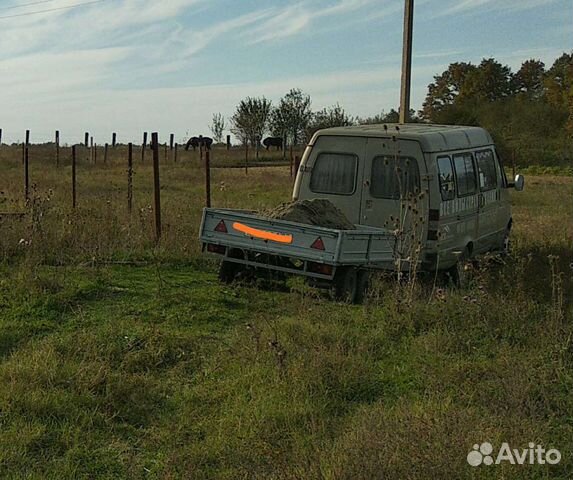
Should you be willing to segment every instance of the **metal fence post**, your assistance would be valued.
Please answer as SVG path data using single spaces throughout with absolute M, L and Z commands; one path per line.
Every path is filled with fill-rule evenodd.
M 159 152 L 158 133 L 153 131 L 152 136 L 153 162 L 154 193 L 155 221 L 155 239 L 156 243 L 159 243 L 161 236 L 161 219 L 160 196 L 160 188 L 159 165 Z
M 72 148 L 72 208 L 76 209 L 76 145 L 73 145 Z
M 133 146 L 131 142 L 128 145 L 128 168 L 127 172 L 128 176 L 127 189 L 127 200 L 128 212 L 131 216 L 132 208 L 132 203 L 133 193 L 132 189 L 133 165 L 133 160 L 132 156 L 133 150 Z
M 205 178 L 206 184 L 205 188 L 206 198 L 206 207 L 211 207 L 211 188 L 210 165 L 210 151 L 206 148 L 205 155 Z

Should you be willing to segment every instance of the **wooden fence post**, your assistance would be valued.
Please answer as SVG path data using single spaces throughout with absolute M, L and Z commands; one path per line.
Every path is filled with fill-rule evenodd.
M 178 149 L 178 143 L 175 143 L 174 148 L 174 163 L 177 163 Z
M 114 131 L 112 134 L 112 147 L 115 148 L 116 146 L 117 135 Z
M 85 147 L 88 147 L 89 137 L 89 132 L 85 132 L 84 137 L 85 137 L 84 140 Z
M 231 139 L 230 135 L 227 135 L 226 138 L 226 147 L 227 151 L 230 150 L 231 144 Z
M 94 146 L 94 165 L 98 164 L 97 163 L 97 143 L 95 143 Z
M 94 163 L 94 143 L 93 136 L 91 136 L 90 139 L 90 152 L 91 162 Z
M 2 128 L 0 128 L 0 148 L 2 144 Z
M 26 205 L 28 204 L 29 200 L 29 149 L 28 144 L 25 145 L 24 156 L 24 179 L 25 201 Z
M 133 167 L 132 148 L 133 146 L 131 142 L 128 145 L 128 167 L 127 174 L 128 172 L 127 193 L 127 200 L 128 212 L 130 216 L 132 212 L 132 202 L 133 194 L 132 187 Z
M 165 143 L 164 146 L 164 162 L 166 163 L 168 158 L 168 154 L 167 143 Z
M 104 164 L 107 164 L 108 148 L 108 143 L 105 143 L 104 148 Z
M 173 150 L 174 146 L 174 135 L 172 132 L 170 135 L 170 150 Z
M 147 146 L 147 132 L 144 132 L 143 134 L 143 138 L 141 156 L 141 161 L 144 162 L 145 156 L 145 150 Z
M 205 188 L 206 198 L 206 207 L 211 207 L 211 188 L 210 165 L 210 151 L 206 148 L 205 155 L 205 178 L 206 184 Z
M 76 145 L 73 145 L 72 148 L 72 208 L 76 209 Z
M 159 152 L 158 133 L 153 131 L 152 136 L 153 160 L 154 193 L 155 227 L 155 239 L 156 243 L 159 243 L 161 236 L 161 220 L 160 197 L 160 188 L 159 165 Z
M 60 138 L 60 134 L 59 130 L 56 130 L 55 133 L 55 148 L 56 162 L 56 166 L 59 167 L 59 154 Z
M 245 144 L 245 174 L 248 174 L 248 149 L 249 151 L 248 144 L 248 139 Z
M 26 163 L 25 162 L 26 151 L 27 151 L 29 143 L 30 137 L 30 130 L 26 130 L 25 135 L 25 142 L 23 143 L 22 154 L 22 164 Z
M 294 167 L 294 173 L 295 181 L 299 169 L 300 167 L 300 158 L 297 154 L 297 156 L 295 156 Z

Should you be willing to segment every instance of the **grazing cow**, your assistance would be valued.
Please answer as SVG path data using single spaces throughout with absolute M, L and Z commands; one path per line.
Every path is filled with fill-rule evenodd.
M 269 147 L 273 146 L 276 147 L 276 150 L 282 150 L 283 146 L 283 139 L 280 137 L 268 137 L 263 140 L 263 144 L 266 148 L 266 150 L 269 150 Z
M 209 150 L 211 149 L 211 146 L 213 142 L 213 139 L 209 137 L 198 137 L 194 136 L 189 139 L 186 144 L 185 148 L 186 152 L 191 147 L 192 147 L 194 151 L 197 147 L 202 146 Z

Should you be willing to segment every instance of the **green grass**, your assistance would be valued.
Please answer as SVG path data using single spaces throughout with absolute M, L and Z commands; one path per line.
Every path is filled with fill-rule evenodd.
M 465 291 L 436 290 L 426 283 L 418 285 L 412 298 L 402 287 L 380 279 L 365 306 L 340 305 L 294 281 L 287 292 L 241 285 L 229 287 L 217 283 L 214 263 L 199 255 L 196 237 L 202 202 L 202 171 L 191 162 L 162 167 L 165 231 L 160 247 L 153 248 L 151 215 L 146 207 L 151 192 L 148 166 L 138 167 L 136 178 L 137 213 L 130 219 L 124 208 L 123 166 L 83 167 L 80 206 L 75 213 L 67 206 L 66 171 L 39 164 L 39 180 L 30 214 L 23 219 L 0 218 L 0 477 L 42 479 L 111 478 L 318 479 L 429 478 L 569 478 L 573 467 L 570 446 L 573 442 L 572 252 L 573 181 L 566 177 L 528 177 L 526 191 L 514 194 L 515 254 L 503 265 L 493 264 L 477 272 L 473 285 Z M 262 208 L 288 199 L 292 181 L 284 168 L 254 169 L 247 176 L 238 169 L 214 171 L 214 199 L 214 205 Z M 564 457 L 559 465 L 508 465 L 469 467 L 465 457 L 474 444 L 486 441 L 525 449 L 530 441 L 559 449 Z M 19 164 L 8 162 L 5 199 L 16 198 Z
M 542 296 L 513 296 L 506 273 L 495 280 L 501 288 L 447 294 L 447 299 L 421 300 L 406 308 L 390 293 L 383 303 L 369 303 L 363 307 L 340 305 L 321 297 L 220 285 L 209 268 L 167 266 L 86 268 L 40 267 L 19 277 L 6 270 L 2 290 L 0 401 L 2 420 L 0 460 L 1 475 L 24 478 L 427 478 L 428 473 L 441 478 L 497 478 L 502 471 L 506 478 L 565 478 L 573 465 L 567 447 L 573 437 L 572 416 L 571 327 Z M 474 470 L 464 462 L 472 443 L 488 440 L 526 447 L 529 440 L 562 449 L 564 459 L 557 467 L 535 466 Z

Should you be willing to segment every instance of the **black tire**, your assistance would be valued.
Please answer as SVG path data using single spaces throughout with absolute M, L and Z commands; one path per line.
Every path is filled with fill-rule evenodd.
M 469 286 L 471 279 L 471 274 L 473 267 L 469 257 L 469 252 L 467 247 L 459 257 L 455 265 L 446 270 L 449 281 L 454 287 L 461 289 L 466 288 Z
M 502 241 L 501 248 L 501 254 L 504 258 L 510 255 L 511 251 L 510 231 L 508 228 L 505 233 Z
M 220 265 L 218 275 L 219 280 L 221 283 L 230 284 L 236 280 L 237 276 L 242 269 L 242 265 L 234 262 L 223 260 Z
M 336 272 L 334 280 L 334 296 L 337 301 L 341 301 L 347 303 L 356 303 L 358 287 L 358 270 L 352 267 L 339 267 Z

